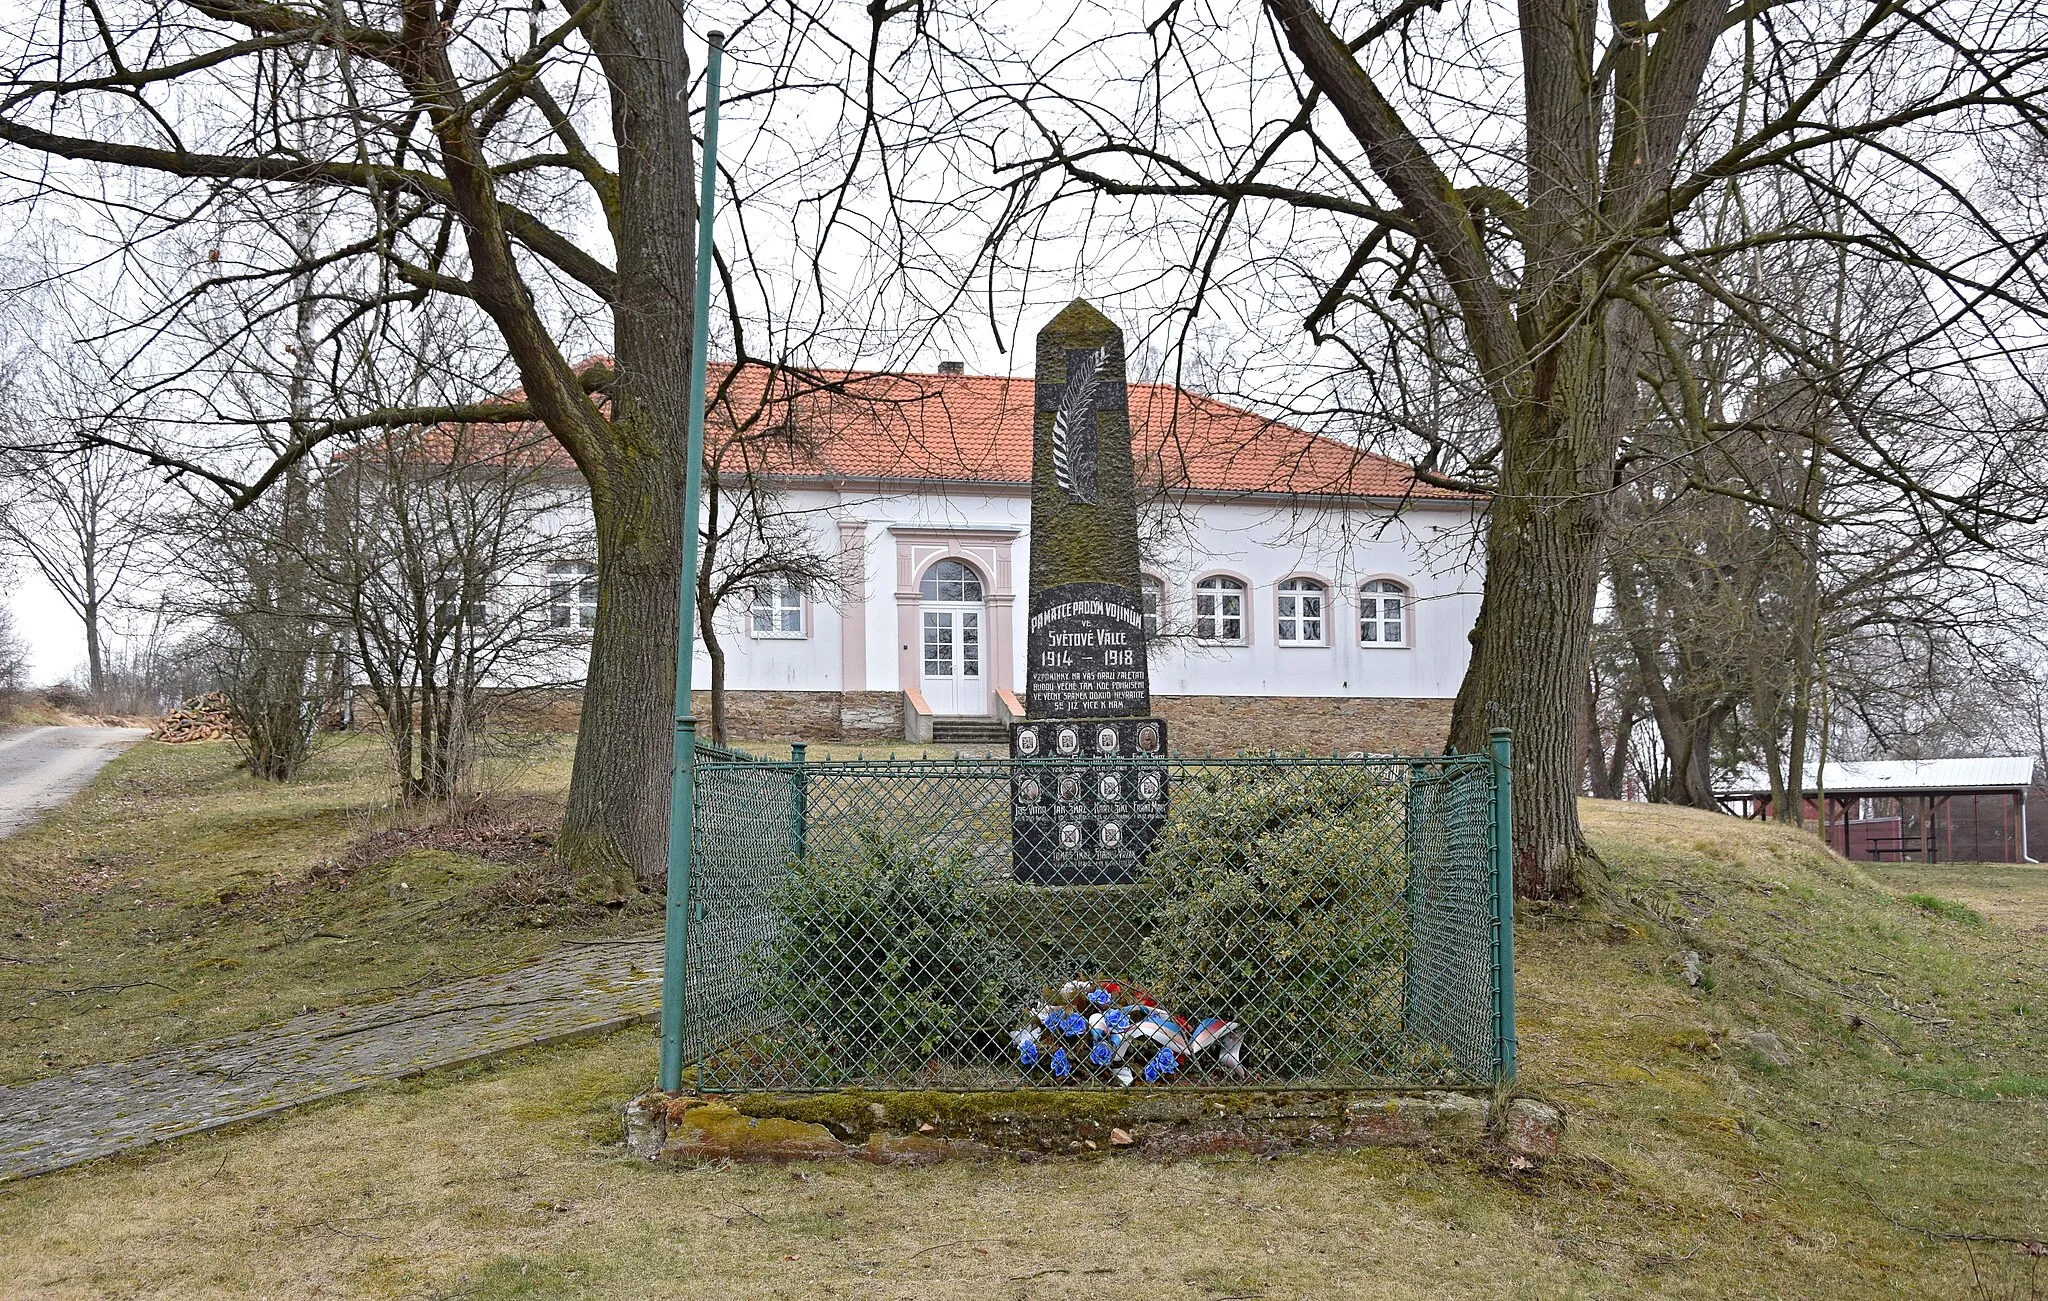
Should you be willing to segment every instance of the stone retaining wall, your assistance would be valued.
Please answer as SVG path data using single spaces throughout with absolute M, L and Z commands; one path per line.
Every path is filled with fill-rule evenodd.
M 1187 755 L 1234 754 L 1244 751 L 1299 751 L 1327 755 L 1333 751 L 1412 754 L 1439 753 L 1447 742 L 1452 701 L 1445 699 L 1153 695 L 1153 713 L 1169 721 L 1174 750 Z M 726 695 L 728 735 L 752 741 L 903 740 L 903 700 L 901 692 L 733 691 Z M 567 691 L 546 701 L 549 720 L 572 730 L 576 722 L 577 693 Z M 698 691 L 692 697 L 697 718 L 708 725 L 710 692 Z M 358 717 L 367 720 L 374 711 L 361 710 Z
M 1153 713 L 1168 720 L 1173 750 L 1186 754 L 1233 754 L 1243 751 L 1296 751 L 1327 755 L 1333 751 L 1412 754 L 1440 753 L 1448 741 L 1452 701 L 1447 699 L 1335 697 L 1178 696 L 1153 695 Z
M 753 742 L 901 742 L 903 738 L 903 694 L 893 690 L 727 690 L 725 697 L 725 730 L 731 738 Z M 573 732 L 582 708 L 582 693 L 572 688 L 544 697 L 526 697 L 519 705 L 525 715 Z M 711 736 L 711 692 L 693 689 L 689 700 L 698 721 L 698 736 Z M 375 718 L 375 709 L 360 707 L 357 717 L 366 723 Z

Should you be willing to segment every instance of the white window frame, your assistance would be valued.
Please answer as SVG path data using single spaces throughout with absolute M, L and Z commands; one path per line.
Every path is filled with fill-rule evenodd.
M 747 625 L 751 638 L 763 640 L 798 640 L 808 638 L 809 632 L 808 603 L 801 589 L 786 577 L 776 576 L 755 585 L 748 610 Z M 793 616 L 795 627 L 780 626 L 786 622 L 781 616 Z M 764 614 L 772 626 L 763 627 Z
M 919 584 L 920 600 L 951 604 L 961 604 L 985 602 L 988 584 L 975 565 L 957 557 L 947 556 L 936 560 L 925 569 Z M 966 572 L 966 579 L 942 579 L 937 575 L 940 568 L 951 562 Z M 938 589 L 941 582 L 958 582 L 962 593 L 956 596 L 946 596 Z
M 1329 585 L 1311 576 L 1297 575 L 1281 581 L 1276 588 L 1276 643 L 1284 647 L 1322 647 L 1328 644 Z M 1314 637 L 1305 636 L 1303 625 L 1313 622 Z M 1306 608 L 1313 602 L 1313 613 Z
M 550 629 L 588 631 L 595 627 L 597 601 L 597 571 L 594 562 L 573 559 L 549 563 L 547 574 L 549 587 L 548 620 Z
M 460 627 L 473 631 L 488 630 L 492 622 L 490 599 L 487 593 L 471 592 L 469 601 L 457 609 L 463 595 L 464 578 L 458 577 L 437 579 L 433 585 L 433 627 L 444 632 Z
M 1148 641 L 1158 637 L 1169 628 L 1168 614 L 1167 585 L 1162 579 L 1149 574 L 1141 574 L 1139 582 L 1140 607 L 1144 623 L 1144 632 Z M 1152 609 L 1146 610 L 1147 598 L 1154 598 Z
M 1407 649 L 1413 644 L 1412 628 L 1413 588 L 1398 578 L 1384 577 L 1366 580 L 1358 589 L 1359 608 L 1358 631 L 1359 645 L 1366 649 Z M 1385 617 L 1385 601 L 1398 601 L 1398 620 L 1390 620 Z M 1384 635 L 1388 624 L 1398 622 L 1400 635 L 1398 640 L 1387 640 Z M 1368 639 L 1365 632 L 1368 624 L 1373 625 L 1378 639 Z
M 1249 620 L 1250 584 L 1234 575 L 1216 574 L 1202 577 L 1196 584 L 1194 591 L 1194 628 L 1196 640 L 1207 644 L 1239 646 L 1249 644 Z M 1224 599 L 1228 596 L 1237 597 L 1237 610 L 1234 615 L 1225 613 Z M 1236 620 L 1238 634 L 1233 638 L 1225 634 L 1226 621 Z

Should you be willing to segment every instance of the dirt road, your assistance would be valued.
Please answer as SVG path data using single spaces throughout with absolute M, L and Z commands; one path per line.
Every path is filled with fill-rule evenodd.
M 83 788 L 100 768 L 148 733 L 144 729 L 46 726 L 0 733 L 0 836 L 9 835 Z

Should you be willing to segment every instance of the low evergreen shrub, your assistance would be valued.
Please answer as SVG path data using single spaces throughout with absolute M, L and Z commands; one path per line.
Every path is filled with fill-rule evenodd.
M 987 1056 L 996 1051 L 1017 1002 L 1013 965 L 992 924 L 987 885 L 965 848 L 921 843 L 875 829 L 855 829 L 839 841 L 845 848 L 799 860 L 770 898 L 778 923 L 765 949 L 764 1002 L 773 1019 L 810 1037 L 813 1066 L 832 1079 L 919 1069 L 932 1060 Z
M 1409 940 L 1405 912 L 1405 786 L 1384 770 L 1303 768 L 1226 772 L 1175 783 L 1170 814 L 1146 866 L 1153 908 L 1141 958 L 1142 977 L 1163 1004 L 1186 1018 L 1227 1017 L 1243 1023 L 1246 1065 L 1257 1078 L 1274 1079 L 1382 1072 L 1392 1065 L 1400 1028 L 1402 967 Z

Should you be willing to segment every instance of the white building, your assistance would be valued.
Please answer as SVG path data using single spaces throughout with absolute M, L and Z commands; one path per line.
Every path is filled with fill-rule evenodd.
M 1442 748 L 1479 601 L 1478 499 L 1423 485 L 1401 464 L 1165 386 L 1131 385 L 1129 411 L 1141 486 L 1146 601 L 1160 628 L 1149 662 L 1155 713 L 1169 720 L 1175 748 L 1189 752 L 1258 749 L 1421 751 Z M 779 582 L 723 610 L 717 624 L 727 657 L 729 730 L 735 738 L 892 738 L 963 737 L 1023 710 L 1034 382 L 967 375 L 835 375 L 821 391 L 763 399 L 761 380 L 731 384 L 709 436 L 796 421 L 805 452 L 779 456 L 772 473 L 777 513 L 839 559 L 836 588 L 816 596 Z M 557 622 L 587 619 L 574 556 L 555 569 Z M 697 683 L 709 682 L 700 638 Z

